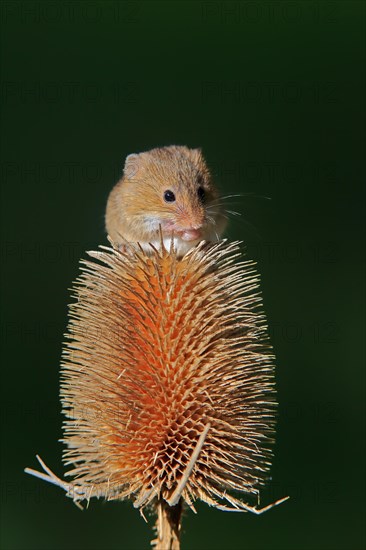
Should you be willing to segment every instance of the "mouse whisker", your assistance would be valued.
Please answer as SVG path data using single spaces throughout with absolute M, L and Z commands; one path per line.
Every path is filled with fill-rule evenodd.
M 206 218 L 207 222 L 213 225 L 216 225 L 217 222 L 216 222 L 215 218 L 209 215 L 207 215 Z
M 243 203 L 238 203 L 238 201 L 225 201 L 221 202 L 212 202 L 208 205 L 207 206 L 208 209 L 213 208 L 218 208 L 220 207 L 225 208 L 229 206 L 238 206 L 238 204 L 242 204 Z
M 219 203 L 220 205 L 222 204 L 218 202 L 220 201 L 225 201 L 226 205 L 227 203 L 226 199 L 235 198 L 253 198 L 260 199 L 271 200 L 271 197 L 267 197 L 269 196 L 255 194 L 254 192 L 246 192 L 248 193 L 234 194 L 230 194 L 221 196 L 216 199 L 213 199 L 211 202 L 216 205 Z M 235 201 L 236 204 L 239 201 Z
M 230 216 L 226 215 L 228 214 L 232 214 L 232 211 L 224 210 L 222 211 L 214 210 L 207 208 L 207 209 L 212 216 L 216 216 L 220 215 L 224 217 L 225 219 L 229 220 L 230 218 Z M 240 215 L 238 212 L 237 215 Z M 227 214 L 226 214 L 225 214 L 226 211 Z M 216 224 L 216 221 L 215 222 Z
M 239 212 L 225 209 L 227 210 L 224 211 L 227 212 L 227 213 L 235 216 L 239 216 L 243 215 Z
M 221 217 L 228 221 L 230 221 L 230 217 L 223 213 L 219 214 L 221 215 Z
M 215 199 L 213 200 L 224 200 L 228 198 L 241 197 L 245 196 L 249 193 L 242 194 L 244 193 L 239 193 L 241 194 L 232 194 L 222 195 Z

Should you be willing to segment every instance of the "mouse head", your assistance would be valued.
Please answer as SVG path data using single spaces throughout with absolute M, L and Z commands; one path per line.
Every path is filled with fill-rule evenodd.
M 210 172 L 200 149 L 189 149 L 183 146 L 170 146 L 128 156 L 125 163 L 123 180 L 125 189 L 126 206 L 133 198 L 135 215 L 131 219 L 131 223 L 137 222 L 139 216 L 140 229 L 144 229 L 146 233 L 153 233 L 157 235 L 160 226 L 165 237 L 173 235 L 186 242 L 198 242 L 202 240 L 218 240 L 224 228 L 224 218 L 220 207 L 217 203 L 219 198 L 218 192 L 213 184 Z

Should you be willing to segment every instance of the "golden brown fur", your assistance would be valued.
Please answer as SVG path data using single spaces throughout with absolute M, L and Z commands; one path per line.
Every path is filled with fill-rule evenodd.
M 211 241 L 219 241 L 226 224 L 222 209 L 219 203 L 219 195 L 200 149 L 189 149 L 183 146 L 168 146 L 137 154 L 129 155 L 126 160 L 123 177 L 112 190 L 108 199 L 106 214 L 106 229 L 114 244 L 118 247 L 124 240 L 133 243 L 139 242 L 146 250 L 150 249 L 149 243 L 156 244 L 160 241 L 160 226 L 166 244 L 174 235 L 174 244 L 179 254 L 183 254 L 202 240 Z M 166 191 L 173 192 L 176 199 L 172 202 L 168 202 L 163 198 Z M 198 195 L 203 191 L 204 199 Z

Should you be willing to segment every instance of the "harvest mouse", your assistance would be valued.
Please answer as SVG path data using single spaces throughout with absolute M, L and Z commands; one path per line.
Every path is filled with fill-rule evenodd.
M 106 211 L 106 229 L 115 246 L 120 247 L 124 241 L 139 243 L 146 252 L 151 251 L 150 243 L 158 247 L 161 240 L 160 233 L 161 229 L 165 247 L 169 250 L 172 238 L 178 256 L 181 256 L 201 241 L 219 241 L 226 225 L 226 217 L 222 208 L 219 194 L 212 180 L 210 172 L 200 149 L 190 149 L 184 146 L 167 146 L 136 154 L 131 154 L 126 158 L 123 176 L 109 194 Z

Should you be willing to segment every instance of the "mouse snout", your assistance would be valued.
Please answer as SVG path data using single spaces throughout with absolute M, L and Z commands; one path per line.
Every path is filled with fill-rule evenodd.
M 180 235 L 181 239 L 185 241 L 193 241 L 199 239 L 201 236 L 201 232 L 199 228 L 195 229 L 196 228 L 192 228 L 184 230 L 180 233 Z
M 204 216 L 199 213 L 190 213 L 190 215 L 186 215 L 181 221 L 181 239 L 188 241 L 198 240 L 201 236 L 202 230 L 204 223 Z
M 203 230 L 205 223 L 205 214 L 203 210 L 189 207 L 189 205 L 185 205 L 184 207 L 180 206 L 171 218 L 168 224 L 164 225 L 166 229 L 175 233 L 184 241 L 193 241 L 202 239 Z
M 203 216 L 196 215 L 187 217 L 181 225 L 181 229 L 179 232 L 181 239 L 187 241 L 192 241 L 200 239 L 202 236 L 202 229 L 204 225 L 204 220 Z

